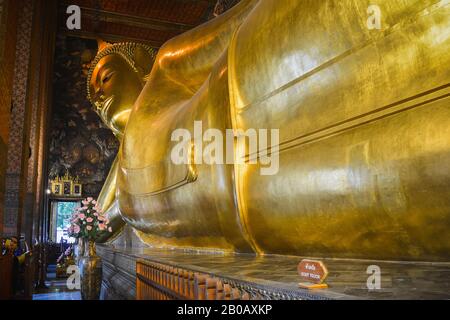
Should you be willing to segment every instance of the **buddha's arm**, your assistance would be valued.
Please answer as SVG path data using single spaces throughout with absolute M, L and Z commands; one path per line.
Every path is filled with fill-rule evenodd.
M 120 234 L 125 223 L 122 219 L 119 211 L 115 194 L 116 190 L 116 184 L 118 167 L 118 157 L 116 157 L 98 199 L 98 202 L 104 213 L 108 215 L 110 221 L 110 225 L 113 231 L 112 233 L 104 232 L 97 241 L 100 242 L 104 242 L 112 240 Z
M 193 94 L 198 90 L 208 77 L 217 61 L 229 44 L 232 37 L 236 30 L 246 18 L 252 9 L 258 4 L 259 0 L 244 0 L 224 14 L 170 40 L 165 43 L 159 51 L 152 72 L 151 83 L 163 81 L 171 83 L 170 88 L 178 87 L 182 87 Z

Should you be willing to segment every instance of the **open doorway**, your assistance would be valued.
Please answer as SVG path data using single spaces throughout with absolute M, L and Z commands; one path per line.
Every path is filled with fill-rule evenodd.
M 74 243 L 75 239 L 68 236 L 68 230 L 71 224 L 70 222 L 72 215 L 76 208 L 80 207 L 81 203 L 80 201 L 51 201 L 51 216 L 52 216 L 50 229 L 51 233 L 50 235 L 53 242 L 56 243 Z

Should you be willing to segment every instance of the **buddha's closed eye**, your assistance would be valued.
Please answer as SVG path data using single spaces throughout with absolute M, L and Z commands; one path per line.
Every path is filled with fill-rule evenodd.
M 114 71 L 110 72 L 109 72 L 105 74 L 106 75 L 102 77 L 101 82 L 102 84 L 106 84 L 112 77 L 115 73 Z

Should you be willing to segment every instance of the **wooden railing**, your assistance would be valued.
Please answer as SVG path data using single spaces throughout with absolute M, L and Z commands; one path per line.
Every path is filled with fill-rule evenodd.
M 240 290 L 236 287 L 210 275 L 191 271 L 181 268 L 174 267 L 167 265 L 145 261 L 138 261 L 136 264 L 136 279 L 137 277 L 136 288 L 137 300 L 247 300 L 250 298 L 248 293 Z

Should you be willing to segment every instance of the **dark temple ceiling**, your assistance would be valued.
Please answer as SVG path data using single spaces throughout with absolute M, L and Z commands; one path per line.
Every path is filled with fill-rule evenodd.
M 107 0 L 60 0 L 59 5 L 59 31 L 71 36 L 86 38 L 93 38 L 100 37 L 107 41 L 113 42 L 120 41 L 134 41 L 145 42 L 154 47 L 159 47 L 169 39 L 195 27 L 214 17 L 214 13 L 218 11 L 225 11 L 224 7 L 230 7 L 239 1 L 232 0 Z M 66 25 L 67 16 L 66 11 L 68 5 L 80 5 L 82 17 L 81 30 L 67 30 Z

